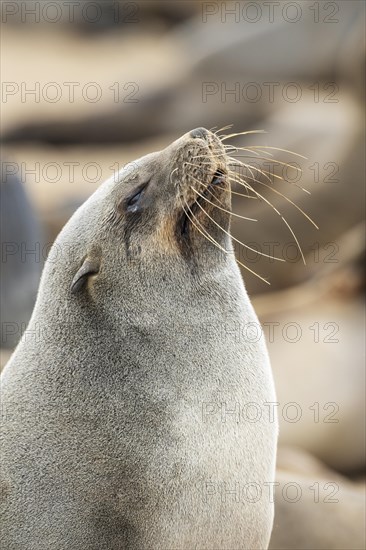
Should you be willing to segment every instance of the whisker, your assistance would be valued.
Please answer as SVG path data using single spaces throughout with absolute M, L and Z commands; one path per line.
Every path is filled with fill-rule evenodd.
M 230 182 L 236 183 L 242 186 L 248 191 L 254 191 L 250 183 L 244 180 L 238 179 L 237 174 L 232 174 L 234 175 L 228 174 L 228 178 Z
M 259 198 L 256 196 L 252 196 L 235 191 L 218 186 L 216 187 L 219 188 L 227 192 L 235 195 L 240 196 L 246 199 L 252 199 L 256 200 Z
M 242 219 L 249 221 L 257 222 L 259 220 L 251 218 L 250 218 L 237 214 L 236 214 L 231 211 L 218 206 L 218 205 L 209 200 L 200 193 L 192 186 L 191 185 L 191 189 L 200 196 L 206 201 L 210 204 L 219 209 L 225 212 Z M 214 196 L 212 193 L 210 194 Z
M 202 165 L 208 166 L 213 164 L 211 160 L 211 162 L 202 162 L 201 160 L 199 164 L 192 163 L 188 161 L 184 161 L 184 165 L 185 164 L 192 166 L 196 168 L 199 168 L 201 164 Z M 191 160 L 194 160 L 200 157 L 192 157 Z M 207 158 L 209 158 L 208 156 Z
M 191 214 L 192 217 L 194 218 L 198 225 L 196 225 L 196 224 L 193 220 L 188 214 L 184 206 L 182 199 L 180 199 L 183 210 L 185 214 L 194 227 L 195 227 L 204 238 L 216 246 L 217 245 L 218 245 L 215 240 L 202 226 L 197 219 L 197 218 L 192 211 L 186 200 L 184 199 L 185 206 L 186 206 Z M 222 250 L 226 251 L 222 248 Z
M 223 144 L 223 146 L 225 149 L 225 151 L 230 150 L 232 151 L 230 152 L 234 152 L 238 150 L 238 148 L 233 145 L 227 144 Z M 258 155 L 260 154 L 255 151 L 250 151 L 252 150 L 245 148 L 240 149 L 243 151 L 246 151 L 250 153 L 254 153 L 255 155 L 260 156 Z
M 214 194 L 209 188 L 208 186 L 206 189 L 206 190 L 214 199 L 222 205 L 222 207 L 225 207 L 224 203 L 215 195 Z M 225 189 L 225 188 L 218 185 L 216 185 L 216 189 L 217 188 L 221 190 Z M 240 216 L 238 215 L 231 211 L 231 214 L 235 216 Z M 217 206 L 216 204 L 215 206 Z
M 283 216 L 281 214 L 281 217 L 282 219 L 289 229 L 297 245 L 301 255 L 304 265 L 306 265 L 306 263 L 304 255 L 302 249 L 298 240 L 294 232 L 289 224 Z
M 178 167 L 176 167 L 170 174 L 170 183 L 172 183 L 172 177 L 174 173 L 178 170 Z M 176 183 L 174 183 L 174 187 L 178 187 L 177 186 L 179 182 L 179 181 L 178 179 Z
M 260 184 L 265 186 L 271 190 L 273 192 L 281 196 L 287 201 L 290 203 L 302 213 L 312 224 L 315 228 L 319 230 L 319 228 L 315 223 L 299 206 L 286 196 L 282 193 L 272 187 L 268 185 L 263 182 L 259 182 Z
M 275 177 L 279 179 L 284 179 L 276 174 L 275 174 L 257 166 L 255 166 L 245 163 L 237 158 L 238 157 L 241 158 L 238 154 L 236 158 L 231 156 L 227 155 L 228 160 L 231 161 L 228 163 L 232 166 L 242 166 L 249 169 L 250 168 L 260 173 L 265 177 L 271 182 L 273 181 L 270 179 L 269 175 Z M 251 158 L 247 156 L 246 156 L 241 157 L 243 158 Z
M 212 156 L 208 154 L 201 154 L 199 155 L 191 156 L 190 158 L 191 160 L 195 159 L 202 158 L 210 159 L 212 163 Z M 215 151 L 215 156 L 221 158 L 226 158 L 226 154 L 225 152 Z
M 224 141 L 233 137 L 250 134 L 257 134 L 268 133 L 264 130 L 252 130 L 248 131 L 240 132 L 237 133 L 227 134 L 222 137 L 220 135 L 220 140 L 223 141 Z
M 247 198 L 251 198 L 255 199 L 258 197 L 255 197 L 236 192 L 221 186 L 217 185 L 216 188 L 217 188 L 224 191 L 229 193 L 230 195 L 231 193 Z M 211 195 L 213 197 L 223 206 L 225 205 L 210 191 L 208 187 L 206 189 Z M 244 219 L 251 220 L 251 218 L 246 218 L 242 216 L 231 211 L 231 215 L 238 217 L 242 217 Z M 193 176 L 191 176 L 194 181 L 196 181 L 200 186 L 203 183 Z M 252 221 L 258 221 L 254 219 L 253 219 Z M 228 210 L 224 210 L 224 211 L 229 212 Z M 218 207 L 216 204 L 214 206 Z M 229 177 L 229 174 L 226 176 Z
M 236 191 L 231 190 L 223 187 L 218 186 L 216 187 L 223 190 L 226 192 L 234 194 L 245 198 L 252 199 L 256 199 L 258 198 L 253 196 L 247 195 L 245 195 Z M 230 171 L 227 175 L 228 178 L 232 181 L 237 182 L 237 180 L 232 178 L 230 178 L 230 173 L 237 175 L 235 174 L 237 173 Z M 199 180 L 192 175 L 190 177 L 196 181 L 200 184 L 203 184 Z M 196 165 L 188 162 L 189 161 L 185 161 L 185 164 L 195 167 L 196 167 Z M 216 198 L 218 201 L 217 197 Z
M 258 197 L 266 202 L 280 217 L 284 222 L 290 231 L 297 245 L 301 255 L 304 265 L 306 265 L 306 262 L 300 245 L 295 233 L 287 221 L 284 217 L 273 204 L 269 201 L 262 195 L 258 192 L 252 188 L 251 188 L 254 193 L 258 195 Z M 262 184 L 267 186 L 267 185 L 262 183 Z M 272 189 L 271 186 L 270 189 Z
M 278 258 L 258 251 L 247 245 L 239 240 L 233 236 L 227 231 L 211 217 L 203 207 L 197 202 L 197 204 L 205 213 L 208 218 L 218 227 L 226 234 L 232 239 L 242 246 L 250 250 L 268 258 L 280 261 L 286 261 L 282 258 Z M 208 200 L 202 195 L 196 191 L 204 200 Z
M 235 253 L 231 250 L 230 252 L 223 247 L 209 234 L 207 230 L 205 230 L 199 222 L 186 201 L 185 199 L 185 203 L 187 207 L 191 213 L 194 218 L 204 231 L 205 232 L 204 234 L 201 230 L 193 221 L 188 215 L 185 209 L 183 203 L 182 206 L 183 208 L 185 213 L 190 221 L 202 235 L 219 249 L 228 255 L 229 254 L 233 254 L 235 258 Z M 196 200 L 194 204 L 196 204 L 200 206 L 198 202 Z M 269 284 L 271 284 L 269 282 L 264 279 L 263 280 Z M 259 275 L 258 275 L 253 272 L 253 273 L 259 277 Z M 243 267 L 246 267 L 242 263 Z
M 269 172 L 266 171 L 254 166 L 244 163 L 240 161 L 238 163 L 238 160 L 236 164 L 230 164 L 244 167 L 245 168 L 250 172 L 252 181 L 253 180 L 258 182 L 261 180 L 257 180 L 254 176 L 254 174 L 252 170 L 254 170 L 258 172 L 264 176 L 271 183 L 273 182 L 272 181 L 269 176 Z M 234 160 L 236 160 L 232 157 L 228 157 L 229 159 Z M 246 174 L 245 177 L 249 177 Z
M 270 282 L 261 276 L 257 273 L 250 269 L 248 266 L 241 262 L 236 258 L 235 258 L 237 263 L 257 277 L 267 284 L 270 285 Z M 200 204 L 197 202 L 196 201 L 197 206 L 204 212 L 204 214 L 214 221 L 214 223 L 216 223 L 207 213 L 204 208 L 202 208 Z M 219 224 L 215 224 L 217 225 L 222 229 L 220 225 Z M 230 233 L 229 236 L 231 237 Z M 254 251 L 257 252 L 259 251 Z
M 293 186 L 306 193 L 309 195 L 311 195 L 310 191 L 303 187 L 299 185 L 295 182 L 291 182 L 275 174 L 271 174 L 274 178 L 278 179 L 284 183 Z M 258 183 L 262 183 L 259 179 L 249 178 Z M 271 179 L 267 177 L 267 178 L 272 186 L 273 182 Z M 249 176 L 242 174 L 241 175 L 239 171 L 239 176 L 240 175 L 245 178 L 245 177 L 249 177 Z M 238 172 L 234 172 L 234 173 L 238 173 Z
M 246 198 L 249 197 L 253 196 L 248 193 L 253 190 L 252 189 L 250 185 L 251 184 L 246 184 L 242 182 L 235 179 L 233 179 L 230 177 L 229 176 L 229 181 L 233 183 L 237 183 L 239 186 L 244 187 L 244 188 L 246 191 L 246 195 L 244 195 Z M 234 191 L 231 192 L 234 193 Z M 235 192 L 236 194 L 238 193 L 236 192 Z
M 310 191 L 295 182 L 292 182 L 273 172 L 270 172 L 266 170 L 260 169 L 239 161 L 234 157 L 227 157 L 232 161 L 231 165 L 243 166 L 245 168 L 250 167 L 259 172 L 268 179 L 271 184 L 273 183 L 271 179 L 265 174 L 271 175 L 271 177 L 281 180 L 283 182 L 293 186 L 310 195 L 311 195 Z M 296 168 L 290 164 L 289 167 Z M 242 158 L 248 158 L 247 156 Z M 258 181 L 259 184 L 259 180 Z
M 217 135 L 218 133 L 219 132 L 227 130 L 233 127 L 233 124 L 229 124 L 225 126 L 224 126 L 221 128 L 215 131 L 214 133 Z
M 208 191 L 222 206 L 226 206 L 208 189 L 210 188 L 206 187 L 206 191 Z M 206 184 L 204 184 L 194 176 L 192 174 L 191 178 L 201 186 Z M 224 188 L 217 185 L 216 187 L 221 189 L 225 189 Z
M 281 165 L 286 166 L 295 170 L 301 173 L 302 173 L 302 169 L 299 167 L 294 166 L 288 163 L 281 161 L 280 161 L 277 159 L 275 159 L 276 163 L 277 163 Z M 266 157 L 258 156 L 256 158 L 267 161 L 270 160 Z M 235 148 L 239 151 L 240 150 L 246 151 L 245 150 L 247 149 L 240 147 Z M 246 158 L 245 156 L 242 158 Z
M 251 175 L 245 174 L 245 175 L 240 173 L 240 172 L 231 171 L 232 174 L 240 178 L 240 181 L 245 182 L 246 182 L 246 178 L 247 179 L 251 180 L 257 183 L 261 183 L 261 181 L 259 179 L 255 178 L 253 173 L 251 169 L 252 168 L 249 164 L 248 166 L 244 166 L 249 170 Z M 266 176 L 270 183 L 272 184 L 272 180 L 267 176 Z M 261 174 L 264 175 L 266 174 Z
M 308 160 L 308 157 L 305 156 L 290 150 L 285 149 L 271 146 L 266 146 L 260 145 L 262 146 L 252 146 L 248 147 L 249 149 L 258 148 L 266 149 L 270 149 L 274 150 L 288 153 L 299 157 L 303 159 Z

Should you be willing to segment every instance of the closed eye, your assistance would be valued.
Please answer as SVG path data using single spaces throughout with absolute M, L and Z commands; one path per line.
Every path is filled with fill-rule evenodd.
M 135 212 L 138 210 L 139 206 L 139 202 L 144 193 L 145 190 L 150 180 L 149 181 L 145 183 L 136 190 L 135 191 L 131 196 L 126 199 L 126 210 L 129 212 Z
M 143 192 L 143 190 L 142 190 L 138 192 L 129 199 L 127 203 L 127 207 L 133 206 L 133 205 L 137 203 L 141 196 Z

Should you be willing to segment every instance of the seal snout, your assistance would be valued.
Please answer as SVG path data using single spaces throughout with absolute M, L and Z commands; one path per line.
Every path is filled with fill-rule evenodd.
M 202 127 L 200 127 L 190 131 L 190 137 L 197 139 L 202 139 L 207 140 L 209 135 L 209 131 L 206 129 Z

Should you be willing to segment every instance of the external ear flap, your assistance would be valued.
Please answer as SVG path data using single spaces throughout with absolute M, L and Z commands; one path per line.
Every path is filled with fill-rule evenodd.
M 81 290 L 85 285 L 90 275 L 99 273 L 100 263 L 99 259 L 92 259 L 87 257 L 84 261 L 83 264 L 74 277 L 71 286 L 71 293 L 75 294 Z

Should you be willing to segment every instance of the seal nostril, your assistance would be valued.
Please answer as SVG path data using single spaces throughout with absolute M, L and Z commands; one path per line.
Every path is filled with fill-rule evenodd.
M 207 139 L 209 133 L 205 128 L 201 127 L 195 129 L 190 132 L 190 136 L 193 138 L 200 139 Z

